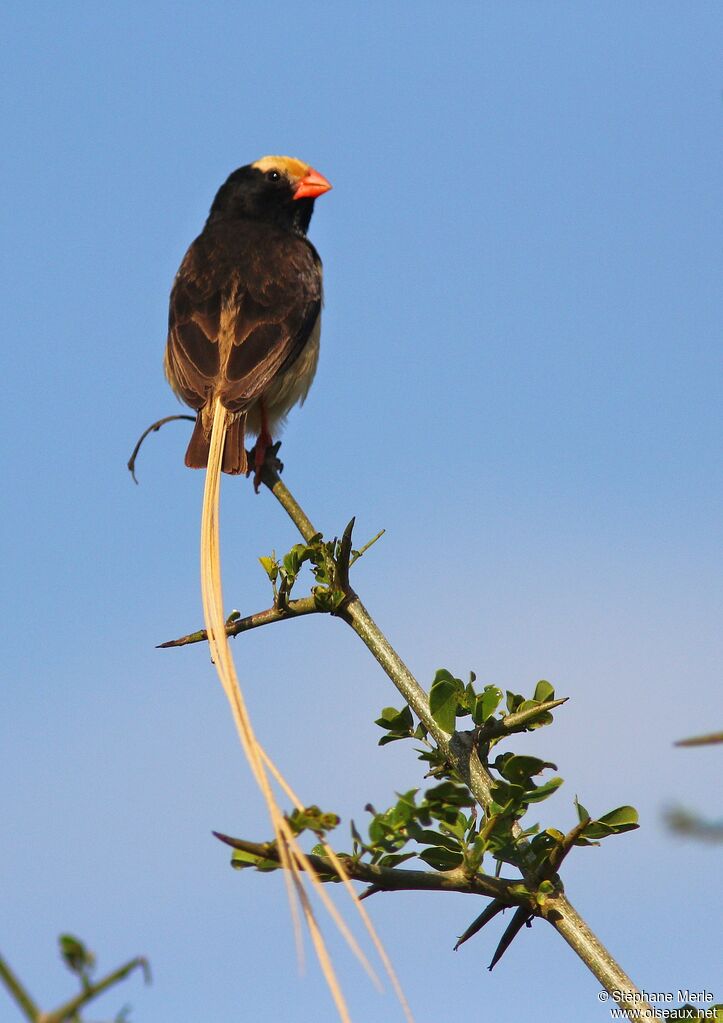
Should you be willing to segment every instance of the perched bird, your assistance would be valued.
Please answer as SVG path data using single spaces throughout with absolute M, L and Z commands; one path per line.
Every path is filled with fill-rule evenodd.
M 179 269 L 171 294 L 165 372 L 176 395 L 197 411 L 197 421 L 186 455 L 186 465 L 195 468 L 207 467 L 214 418 L 222 418 L 224 435 L 222 470 L 234 474 L 247 472 L 245 433 L 257 434 L 254 462 L 257 478 L 273 433 L 293 405 L 304 400 L 314 376 L 318 359 L 322 279 L 321 259 L 306 235 L 316 198 L 332 188 L 328 181 L 306 164 L 288 157 L 268 156 L 233 172 L 217 193 L 201 235 L 192 243 Z

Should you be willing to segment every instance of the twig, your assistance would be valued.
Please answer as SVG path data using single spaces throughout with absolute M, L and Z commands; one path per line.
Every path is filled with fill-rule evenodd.
M 547 862 L 542 868 L 541 873 L 551 880 L 559 870 L 563 861 L 572 849 L 575 842 L 589 824 L 588 819 L 581 821 L 566 834 L 558 846 L 553 849 Z
M 284 608 L 272 608 L 226 623 L 226 635 L 231 637 L 261 626 L 309 614 L 319 613 L 313 596 L 288 601 Z M 157 644 L 159 649 L 178 647 L 206 641 L 208 637 L 206 630 L 202 629 L 176 639 Z
M 45 1013 L 41 1011 L 7 963 L 0 956 L 0 977 L 29 1023 L 65 1023 L 77 1015 L 80 1009 L 102 993 L 122 980 L 136 968 L 140 968 L 143 972 L 146 983 L 150 983 L 150 971 L 148 961 L 143 957 L 136 957 L 98 981 L 87 984 L 81 992 L 53 1011 Z
M 484 742 L 494 738 L 525 730 L 530 723 L 542 715 L 568 702 L 568 696 L 555 700 L 550 700 L 535 707 L 509 714 L 500 719 L 491 719 L 475 731 L 478 742 Z
M 139 484 L 135 474 L 135 464 L 138 454 L 143 443 L 147 436 L 152 432 L 156 432 L 164 425 L 169 422 L 179 420 L 187 420 L 192 422 L 196 422 L 196 417 L 183 414 L 178 414 L 165 417 L 157 421 L 147 428 L 140 437 L 126 466 L 131 473 L 134 483 Z
M 26 1018 L 31 1023 L 37 1023 L 40 1011 L 23 985 L 7 963 L 0 957 L 0 978 L 4 983 L 9 992 Z
M 139 968 L 143 971 L 145 982 L 150 984 L 150 972 L 148 962 L 144 957 L 136 957 L 98 981 L 91 983 L 79 994 L 51 1012 L 44 1014 L 38 1019 L 37 1023 L 65 1023 L 78 1013 L 80 1009 L 109 988 L 125 978 L 134 970 Z
M 673 745 L 680 747 L 691 747 L 703 745 L 709 745 L 723 743 L 723 732 L 719 732 L 698 736 L 692 737 L 676 741 Z
M 382 529 L 377 534 L 358 550 L 352 553 L 349 565 L 352 566 L 384 535 L 386 530 Z

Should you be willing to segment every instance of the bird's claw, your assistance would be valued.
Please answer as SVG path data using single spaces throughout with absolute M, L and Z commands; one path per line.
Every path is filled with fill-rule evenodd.
M 271 443 L 271 437 L 268 442 L 259 437 L 253 449 L 247 452 L 249 466 L 246 476 L 251 475 L 252 469 L 254 473 L 253 480 L 254 491 L 258 494 L 265 470 L 269 470 L 271 473 L 278 474 L 283 471 L 283 464 L 277 456 L 282 442 Z

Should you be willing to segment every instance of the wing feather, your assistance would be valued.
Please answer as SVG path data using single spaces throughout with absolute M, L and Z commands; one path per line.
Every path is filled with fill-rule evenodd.
M 289 367 L 298 357 L 311 334 L 321 308 L 321 270 L 318 255 L 307 240 L 260 223 L 249 221 L 210 225 L 188 250 L 179 270 L 171 294 L 166 369 L 171 385 L 184 402 L 199 410 L 217 395 L 225 407 L 234 412 L 243 412 L 260 396 L 280 371 Z

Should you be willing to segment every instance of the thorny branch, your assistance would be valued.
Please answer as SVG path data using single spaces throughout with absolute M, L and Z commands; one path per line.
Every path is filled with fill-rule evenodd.
M 383 634 L 346 579 L 346 600 L 335 614 L 348 624 L 362 640 L 436 743 L 438 748 L 481 806 L 489 807 L 493 801 L 492 790 L 495 781 L 478 758 L 472 734 L 456 732 L 450 735 L 441 729 L 430 712 L 427 694 Z M 653 1018 L 653 1010 L 631 980 L 569 902 L 559 882 L 556 889 L 537 911 L 564 939 L 608 992 L 625 996 L 621 1003 L 629 1018 L 636 1021 Z M 277 444 L 261 471 L 261 479 L 290 517 L 307 543 L 319 532 L 280 478 L 275 459 L 278 449 Z M 519 930 L 532 919 L 530 909 L 520 906 L 504 934 L 495 956 L 495 963 Z M 465 933 L 469 936 L 504 907 L 496 899 Z M 522 871 L 525 883 L 533 890 L 546 879 L 530 866 Z M 201 640 L 200 632 L 163 645 L 180 645 Z M 516 824 L 518 847 L 524 856 L 526 844 Z M 161 420 L 146 432 L 134 451 L 134 458 L 142 441 L 152 429 L 157 429 L 166 420 Z M 240 621 L 252 621 L 257 615 Z M 281 620 L 273 616 L 268 621 Z
M 527 906 L 528 901 L 511 890 L 518 883 L 512 880 L 476 874 L 471 876 L 461 868 L 444 871 L 431 871 L 384 867 L 374 864 L 361 862 L 350 856 L 339 854 L 339 859 L 350 878 L 367 884 L 371 886 L 361 897 L 381 892 L 412 890 L 447 891 L 481 895 L 490 898 L 504 898 L 507 904 L 513 903 Z M 256 843 L 214 832 L 215 837 L 231 847 L 279 864 L 281 859 L 274 842 Z M 321 878 L 339 878 L 338 873 L 328 858 L 309 854 L 308 861 Z
M 427 695 L 371 617 L 350 586 L 347 601 L 338 615 L 357 633 L 386 673 L 480 804 L 488 807 L 492 802 L 493 779 L 481 763 L 471 743 L 459 733 L 450 736 L 439 728 L 431 714 Z M 617 992 L 629 994 L 636 1000 L 623 1004 L 630 1019 L 639 1020 L 652 1018 L 652 1007 L 644 1000 L 632 981 L 594 934 L 560 889 L 551 899 L 543 915 L 565 940 L 610 994 Z M 262 475 L 262 481 L 282 505 L 294 522 L 305 540 L 309 540 L 317 531 L 274 469 L 265 465 Z M 525 880 L 534 886 L 540 880 L 530 872 L 525 874 Z

